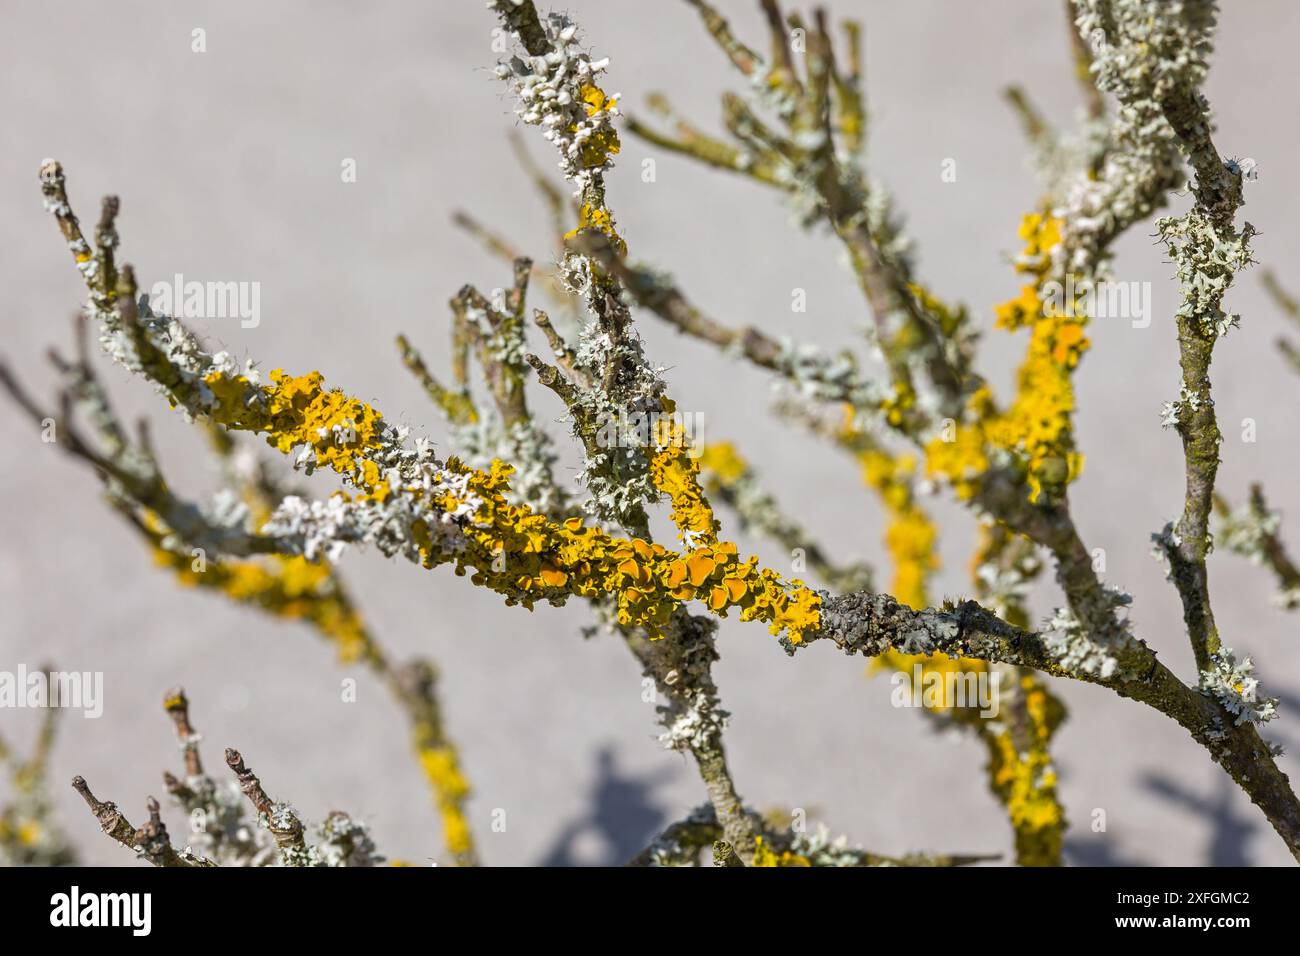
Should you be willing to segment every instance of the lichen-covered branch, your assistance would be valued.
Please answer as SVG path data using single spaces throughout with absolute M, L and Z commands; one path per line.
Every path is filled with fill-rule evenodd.
M 1270 509 L 1259 484 L 1253 484 L 1250 489 L 1249 500 L 1235 512 L 1217 492 L 1214 499 L 1217 524 L 1212 530 L 1213 540 L 1228 550 L 1247 558 L 1253 563 L 1265 566 L 1275 575 L 1278 589 L 1273 601 L 1277 606 L 1288 611 L 1300 608 L 1300 570 L 1290 556 L 1279 535 L 1281 518 L 1277 512 Z
M 55 740 L 57 722 L 61 712 L 59 708 L 47 707 L 43 714 L 36 738 L 26 759 L 21 757 L 0 737 L 0 764 L 6 764 L 11 794 L 0 805 L 0 863 L 9 866 L 64 866 L 77 864 L 78 856 L 55 812 L 48 787 L 48 759 Z
M 1255 229 L 1247 222 L 1238 230 L 1234 218 L 1243 201 L 1243 183 L 1250 170 L 1220 156 L 1211 136 L 1207 104 L 1199 89 L 1208 70 L 1206 62 L 1217 12 L 1211 1 L 1185 3 L 1160 19 L 1160 33 L 1153 38 L 1148 29 L 1135 36 L 1124 32 L 1132 21 L 1121 19 L 1116 23 L 1117 43 L 1167 44 L 1180 52 L 1174 68 L 1129 84 L 1120 91 L 1125 106 L 1155 102 L 1166 119 L 1195 174 L 1192 186 L 1193 208 L 1182 216 L 1161 218 L 1156 225 L 1176 267 L 1183 300 L 1176 316 L 1182 375 L 1179 400 L 1166 406 L 1164 420 L 1176 427 L 1184 449 L 1186 487 L 1183 510 L 1177 524 L 1166 527 L 1157 539 L 1183 603 L 1184 619 L 1204 686 L 1235 685 L 1239 667 L 1232 653 L 1221 641 L 1211 605 L 1206 558 L 1212 546 L 1209 529 L 1221 441 L 1210 383 L 1210 365 L 1215 342 L 1237 323 L 1237 317 L 1222 310 L 1223 299 L 1235 275 L 1254 261 L 1249 246 Z M 1267 719 L 1267 708 L 1256 711 L 1261 719 Z
M 1266 270 L 1263 275 L 1264 287 L 1274 302 L 1291 322 L 1300 327 L 1300 303 L 1282 287 L 1273 272 Z M 1300 347 L 1292 340 L 1279 335 L 1276 340 L 1276 346 L 1296 372 L 1300 372 Z
M 1009 625 L 974 602 L 917 611 L 905 607 L 887 595 L 859 594 L 829 597 L 823 602 L 820 630 L 803 641 L 805 645 L 826 638 L 847 653 L 873 657 L 902 649 L 1032 668 L 1054 676 L 1068 677 L 1109 687 L 1120 695 L 1149 705 L 1178 722 L 1204 747 L 1260 808 L 1294 855 L 1300 860 L 1300 803 L 1275 761 L 1272 748 L 1261 739 L 1253 722 L 1261 717 L 1253 700 L 1256 690 L 1248 672 L 1238 672 L 1232 685 L 1190 687 L 1182 682 L 1143 645 L 1134 663 L 1146 667 L 1141 677 L 1128 679 L 1113 671 L 1107 674 L 1064 656 L 1073 636 L 1059 623 L 1051 630 L 1029 631 Z
M 782 511 L 776 499 L 764 490 L 749 462 L 741 456 L 731 442 L 718 442 L 705 445 L 699 459 L 704 485 L 709 494 L 732 508 L 743 531 L 769 538 L 791 554 L 797 571 L 805 564 L 825 582 L 832 592 L 846 592 L 873 588 L 871 567 L 861 563 L 842 565 L 832 563 L 821 546 L 809 537 L 807 532 Z
M 824 14 L 816 16 L 811 26 L 795 18 L 789 22 L 807 38 L 802 77 L 790 53 L 787 24 L 776 2 L 764 3 L 773 53 L 766 61 L 736 41 L 724 18 L 703 0 L 691 0 L 715 39 L 752 84 L 752 104 L 734 95 L 723 99 L 728 131 L 743 144 L 737 155 L 729 155 L 685 126 L 675 142 L 639 123 L 630 128 L 655 143 L 779 187 L 789 195 L 806 223 L 826 222 L 844 245 L 875 320 L 874 343 L 881 349 L 890 371 L 890 388 L 883 390 L 885 402 L 892 399 L 905 414 L 908 427 L 919 432 L 936 427 L 942 418 L 955 415 L 969 386 L 970 336 L 963 311 L 946 309 L 918 285 L 889 200 L 881 187 L 868 183 L 857 158 L 866 132 L 858 33 L 855 26 L 845 29 L 851 51 L 847 73 L 837 62 Z M 736 339 L 721 327 L 703 322 L 666 289 L 657 290 L 651 280 L 643 280 L 643 296 L 680 328 L 724 344 Z M 781 133 L 760 119 L 756 110 L 773 111 L 786 129 Z
M 186 812 L 190 844 L 178 850 L 171 844 L 158 801 L 150 796 L 146 802 L 149 820 L 136 830 L 113 803 L 97 800 L 81 775 L 72 779 L 73 788 L 81 795 L 106 834 L 156 867 L 261 866 L 374 866 L 383 863 L 365 826 L 337 810 L 315 829 L 315 843 L 307 842 L 307 829 L 296 811 L 287 803 L 272 801 L 237 751 L 226 749 L 226 762 L 235 776 L 219 782 L 204 773 L 197 736 L 189 718 L 189 702 L 181 689 L 167 693 L 163 705 L 174 724 L 184 753 L 185 773 L 183 780 L 164 772 L 164 781 L 175 803 Z M 251 827 L 245 817 L 241 792 L 256 813 L 256 825 Z
M 1016 295 L 995 308 L 995 326 L 1027 340 L 1012 392 L 999 398 L 975 369 L 976 322 L 923 286 L 889 196 L 865 171 L 866 125 L 860 28 L 848 23 L 838 56 L 825 13 L 786 16 L 777 0 L 761 0 L 768 52 L 750 49 L 706 0 L 688 0 L 750 90 L 723 98 L 725 136 L 708 134 L 654 100 L 671 133 L 634 119 L 628 127 L 655 145 L 778 189 L 806 224 L 827 227 L 843 245 L 872 317 L 866 337 L 886 370 L 877 383 L 849 352 L 840 356 L 705 314 L 670 278 L 633 261 L 605 188 L 619 148 L 620 100 L 567 15 L 540 15 L 531 0 L 489 0 L 513 47 L 495 70 L 514 100 L 517 118 L 549 141 L 573 196 L 565 197 L 515 141 L 525 176 L 541 191 L 552 221 L 558 268 L 542 268 L 467 213 L 455 222 L 511 267 L 510 284 L 488 296 L 466 284 L 452 298 L 448 372 L 436 371 L 403 335 L 400 356 L 447 422 L 455 454 L 437 457 L 428 438 L 309 372 L 297 375 L 209 351 L 179 320 L 154 310 L 119 251 L 117 198 L 107 197 L 91 244 L 68 202 L 61 166 L 49 161 L 40 171 L 42 193 L 88 289 L 75 359 L 51 356 L 64 386 L 52 411 L 27 394 L 4 364 L 0 380 L 34 424 L 57 421 L 61 449 L 96 469 L 111 501 L 176 577 L 280 617 L 304 621 L 383 680 L 405 713 L 457 863 L 477 861 L 465 814 L 468 787 L 443 726 L 432 663 L 391 664 L 333 569 L 342 551 L 363 544 L 430 569 L 445 565 L 514 605 L 583 603 L 625 643 L 661 697 L 662 743 L 692 755 L 710 804 L 669 829 L 634 862 L 693 866 L 711 849 L 718 866 L 959 865 L 979 857 L 885 857 L 772 824 L 747 807 L 726 758 L 726 714 L 715 678 L 717 617 L 763 622 L 790 654 L 819 640 L 917 674 L 1004 680 L 999 715 L 976 714 L 941 696 L 930 716 L 969 729 L 987 748 L 990 786 L 1010 817 L 1020 864 L 1059 864 L 1065 822 L 1049 745 L 1065 714 L 1040 674 L 1087 681 L 1153 707 L 1185 728 L 1247 793 L 1300 859 L 1300 803 L 1257 728 L 1277 707 L 1221 640 L 1211 610 L 1206 560 L 1220 444 L 1209 375 L 1213 345 L 1237 321 L 1222 305 L 1234 276 L 1251 262 L 1251 225 L 1235 223 L 1251 164 L 1222 158 L 1214 144 L 1202 89 L 1216 16 L 1211 0 L 1074 0 L 1070 53 L 1087 116 L 1075 134 L 1056 128 L 1021 90 L 1010 92 L 1043 176 L 1039 202 L 1020 220 Z M 1115 239 L 1166 204 L 1191 167 L 1192 209 L 1156 223 L 1179 279 L 1180 394 L 1162 413 L 1182 438 L 1187 481 L 1181 517 L 1157 537 L 1180 595 L 1199 679 L 1183 683 L 1132 630 L 1128 595 L 1105 583 L 1070 509 L 1070 488 L 1085 464 L 1075 433 L 1075 372 L 1089 350 L 1090 288 L 1111 278 Z M 682 332 L 767 370 L 786 387 L 780 408 L 850 454 L 886 512 L 892 595 L 874 593 L 864 567 L 833 565 L 730 449 L 697 450 L 664 378 L 636 334 L 634 308 L 652 312 Z M 172 847 L 156 801 L 139 830 L 77 783 L 104 831 L 154 865 L 370 865 L 378 860 L 363 826 L 334 813 L 313 833 L 288 803 L 274 801 L 235 750 L 223 786 L 205 774 L 186 698 L 177 690 L 166 701 L 184 753 L 185 777 L 165 777 L 172 799 L 203 820 L 190 847 Z M 189 502 L 171 490 L 145 427 L 123 428 L 90 366 L 84 331 L 93 324 L 111 361 L 148 381 L 182 417 L 208 430 L 228 488 L 209 502 Z M 980 518 L 972 599 L 929 606 L 939 533 L 923 498 L 942 486 Z M 1259 492 L 1244 515 L 1224 514 L 1227 545 L 1271 565 L 1288 595 L 1300 587 Z M 710 496 L 814 570 L 836 594 L 781 574 L 727 541 Z M 565 418 L 583 458 L 575 489 L 557 481 L 553 446 L 533 405 L 534 380 Z M 301 471 L 334 480 L 328 497 L 310 499 L 281 483 L 238 443 L 238 432 L 259 436 Z M 1049 554 L 1065 601 L 1044 626 L 1031 626 L 1023 597 Z M 558 325 L 525 301 L 531 285 L 544 284 L 575 321 Z M 658 507 L 673 525 L 668 544 L 650 533 Z
M 85 344 L 85 323 L 77 322 L 78 360 L 74 363 L 51 355 L 66 382 L 60 401 L 62 437 L 57 446 L 97 468 L 106 481 L 106 498 L 149 546 L 157 564 L 172 571 L 183 584 L 212 591 L 277 617 L 307 622 L 335 646 L 342 663 L 360 661 L 380 678 L 407 715 L 417 758 L 435 794 L 448 850 L 460 865 L 473 865 L 477 860 L 465 812 L 469 789 L 460 767 L 456 748 L 446 735 L 436 694 L 436 668 L 421 659 L 399 668 L 394 666 L 369 630 L 348 591 L 327 560 L 309 561 L 273 538 L 248 532 L 251 525 L 265 522 L 288 493 L 257 458 L 238 446 L 227 432 L 209 423 L 208 434 L 223 466 L 226 490 L 211 503 L 200 507 L 180 500 L 171 492 L 145 436 L 134 442 L 128 437 L 90 363 Z M 1 366 L 0 381 L 37 422 L 46 416 Z M 72 410 L 78 405 L 85 412 L 105 450 L 97 452 L 75 428 Z M 198 795 L 207 819 L 219 820 L 223 808 L 209 805 L 208 787 Z
M 903 857 L 891 857 L 850 846 L 844 837 L 832 838 L 825 826 L 819 826 L 813 833 L 792 831 L 752 814 L 755 828 L 761 832 L 759 850 L 748 865 L 741 861 L 732 844 L 720 838 L 722 831 L 710 804 L 697 808 L 684 818 L 671 824 L 626 865 L 635 867 L 652 866 L 701 866 L 702 851 L 710 848 L 714 866 L 807 867 L 821 866 L 842 867 L 942 867 L 965 866 L 998 859 L 995 855 L 914 853 Z

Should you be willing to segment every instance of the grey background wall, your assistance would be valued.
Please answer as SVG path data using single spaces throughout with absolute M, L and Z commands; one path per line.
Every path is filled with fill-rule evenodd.
M 312 370 L 438 438 L 444 431 L 390 344 L 402 330 L 444 368 L 448 298 L 467 280 L 488 288 L 506 283 L 506 269 L 450 224 L 452 210 L 465 207 L 538 258 L 550 255 L 546 216 L 505 145 L 515 118 L 491 71 L 493 17 L 478 3 L 9 3 L 0 37 L 0 275 L 6 297 L 1 353 L 43 395 L 52 384 L 42 351 L 69 342 L 69 317 L 83 290 L 39 197 L 35 171 L 47 155 L 64 162 L 76 208 L 90 219 L 103 192 L 121 194 L 123 250 L 146 283 L 173 275 L 261 282 L 262 324 L 198 323 L 211 340 L 271 367 Z M 52 765 L 61 810 L 91 863 L 125 861 L 62 782 L 77 772 L 134 814 L 179 760 L 160 701 L 167 686 L 184 684 L 213 763 L 223 746 L 238 745 L 271 790 L 314 818 L 337 806 L 368 818 L 384 851 L 421 863 L 442 855 L 434 817 L 398 711 L 367 675 L 342 670 L 311 632 L 176 586 L 99 500 L 94 477 L 49 446 L 5 404 L 0 410 L 4 505 L 0 510 L 0 670 L 52 660 L 61 668 L 105 672 L 104 717 L 66 717 Z M 400 653 L 429 653 L 442 667 L 449 729 L 462 746 L 484 860 L 494 864 L 619 862 L 704 795 L 684 758 L 661 750 L 636 666 L 615 639 L 581 637 L 584 608 L 513 610 L 451 575 L 350 553 L 342 565 L 378 635 Z M 1038 193 L 1022 140 L 998 90 L 1016 81 L 1067 126 L 1076 111 L 1061 4 L 1027 0 L 838 1 L 830 10 L 865 20 L 873 169 L 906 211 L 926 278 L 940 294 L 969 303 L 986 330 L 983 365 L 1004 395 L 1024 341 L 992 330 L 991 305 L 1015 294 L 1015 227 Z M 874 850 L 1010 851 L 1009 831 L 984 785 L 979 749 L 963 737 L 934 734 L 917 712 L 890 707 L 888 681 L 819 646 L 789 661 L 764 629 L 724 622 L 717 678 L 733 718 L 729 748 L 740 789 L 755 806 L 796 806 Z M 775 195 L 652 150 L 628 135 L 609 189 L 622 231 L 639 257 L 673 271 L 696 301 L 720 318 L 835 346 L 858 346 L 866 311 L 831 239 L 795 233 Z M 1159 430 L 1158 406 L 1178 391 L 1171 270 L 1146 226 L 1119 245 L 1118 277 L 1154 283 L 1154 323 L 1099 322 L 1078 379 L 1080 443 L 1089 460 L 1073 498 L 1088 543 L 1108 551 L 1107 579 L 1133 592 L 1136 628 L 1184 678 L 1194 673 L 1175 598 L 1147 541 L 1181 506 L 1181 457 L 1176 435 Z M 1058 685 L 1073 712 L 1057 743 L 1073 863 L 1285 863 L 1288 855 L 1257 812 L 1181 730 L 1158 714 L 1089 686 Z M 884 565 L 879 511 L 848 460 L 767 415 L 768 380 L 644 318 L 639 329 L 683 408 L 707 414 L 707 437 L 735 439 L 793 511 L 836 553 Z M 1207 91 L 1219 114 L 1221 148 L 1259 162 L 1245 214 L 1259 228 L 1258 257 L 1300 287 L 1293 55 L 1300 5 L 1260 1 L 1228 5 Z M 1226 435 L 1221 486 L 1237 501 L 1262 477 L 1297 544 L 1295 379 L 1271 346 L 1285 323 L 1249 273 L 1230 296 L 1244 323 L 1219 349 L 1214 384 Z M 613 58 L 608 85 L 634 110 L 657 88 L 703 125 L 716 123 L 720 91 L 740 86 L 685 3 L 573 0 L 566 4 L 596 50 Z M 1260 661 L 1265 687 L 1288 698 L 1267 736 L 1299 748 L 1300 654 L 1295 619 L 1271 607 L 1268 574 L 1224 553 L 1211 559 L 1216 608 L 1229 643 Z M 150 417 L 172 481 L 194 495 L 216 487 L 203 443 L 141 383 L 105 369 L 121 407 Z M 967 514 L 937 498 L 944 529 L 940 593 L 963 593 L 973 525 Z M 741 35 L 764 45 L 755 3 L 721 0 Z M 0 732 L 20 746 L 36 732 L 36 713 L 0 711 Z M 1256 419 L 1258 442 L 1242 443 L 1235 422 Z M 359 700 L 341 703 L 340 680 L 357 677 Z M 807 314 L 790 312 L 792 288 L 808 290 Z M 1044 617 L 1057 597 L 1049 584 L 1033 600 Z M 645 155 L 659 161 L 654 184 L 637 175 Z M 207 30 L 207 53 L 190 52 L 192 28 Z M 357 182 L 339 181 L 344 157 L 358 160 Z M 507 832 L 489 832 L 492 809 L 507 810 Z M 1093 808 L 1107 811 L 1107 832 L 1091 832 Z M 956 183 L 939 178 L 946 157 L 957 160 Z M 528 136 L 534 155 L 551 162 L 538 136 Z M 783 556 L 741 538 L 774 564 Z M 560 417 L 543 393 L 535 406 Z

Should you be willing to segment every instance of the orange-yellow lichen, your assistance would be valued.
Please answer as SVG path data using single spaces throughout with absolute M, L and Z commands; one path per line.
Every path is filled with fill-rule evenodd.
M 586 83 L 581 86 L 579 92 L 588 116 L 592 116 L 601 111 L 614 108 L 617 104 L 617 97 L 607 97 L 603 90 L 594 84 Z
M 669 497 L 671 504 L 671 518 L 679 531 L 679 536 L 700 544 L 716 544 L 719 525 L 700 485 L 700 463 L 692 455 L 685 429 L 674 416 L 675 404 L 665 397 L 661 402 L 666 416 L 656 421 L 654 440 L 657 450 L 651 459 L 650 468 L 651 479 L 658 490 Z
M 1033 502 L 1047 489 L 1061 489 L 1081 473 L 1083 459 L 1073 446 L 1072 420 L 1075 404 L 1071 373 L 1090 344 L 1084 332 L 1085 319 L 1071 307 L 1060 308 L 1042 294 L 1042 285 L 1049 271 L 1051 250 L 1061 241 L 1061 222 L 1044 211 L 1026 215 L 1019 233 L 1026 244 L 1015 269 L 1032 276 L 1034 281 L 1021 287 L 1019 296 L 996 307 L 997 325 L 1008 330 L 1031 329 L 1026 355 L 1017 373 L 1015 398 L 1007 411 L 998 411 L 987 389 L 980 389 L 969 400 L 966 417 L 949 433 L 934 438 L 926 447 L 927 474 L 948 479 L 960 497 L 970 498 L 989 465 L 989 450 L 995 448 L 1011 454 L 1023 469 Z
M 579 220 L 577 225 L 563 236 L 566 240 L 575 237 L 584 229 L 592 229 L 606 236 L 621 255 L 625 255 L 627 251 L 626 243 L 617 232 L 612 215 L 607 209 L 585 202 L 579 207 Z
M 880 411 L 891 425 L 897 427 L 902 425 L 910 412 L 915 406 L 916 395 L 910 383 L 902 382 L 895 382 L 893 386 L 893 393 L 882 401 L 880 405 Z
M 704 445 L 699 460 L 700 470 L 707 475 L 706 482 L 711 489 L 715 481 L 719 487 L 730 487 L 743 478 L 749 469 L 748 463 L 740 455 L 733 444 L 729 442 L 720 442 Z
M 457 753 L 453 747 L 445 745 L 424 747 L 418 752 L 422 768 L 435 794 L 443 826 L 444 841 L 448 851 L 459 859 L 470 857 L 473 853 L 473 843 L 469 826 L 464 810 L 464 803 L 469 793 L 469 786 L 460 768 Z
M 778 853 L 766 842 L 762 836 L 757 836 L 755 840 L 755 846 L 751 866 L 756 867 L 812 867 L 812 862 L 806 857 L 786 849 Z
M 619 153 L 621 147 L 617 131 L 607 121 L 589 135 L 580 147 L 581 162 L 583 167 L 589 169 L 599 168 L 605 166 L 610 155 Z M 579 89 L 579 95 L 583 103 L 587 116 L 591 117 L 602 111 L 614 110 L 617 105 L 617 97 L 608 97 L 600 87 L 590 83 L 583 83 Z M 576 122 L 568 128 L 571 134 L 579 132 Z
M 1021 677 L 1019 691 L 1023 699 L 1024 726 L 1019 728 L 1022 739 L 1018 740 L 1009 727 L 988 735 L 990 786 L 1005 806 L 1014 830 L 1018 864 L 1030 866 L 1059 866 L 1065 824 L 1064 813 L 1057 794 L 1057 778 L 1049 750 L 1049 742 L 1063 716 L 1064 711 L 1040 679 L 1030 673 Z
M 962 306 L 952 306 L 944 302 L 919 283 L 913 282 L 908 284 L 908 288 L 922 310 L 937 323 L 942 334 L 947 337 L 953 337 L 968 318 L 966 308 Z
M 889 592 L 902 603 L 917 609 L 926 608 L 926 582 L 938 568 L 937 545 L 937 529 L 916 500 L 913 489 L 917 464 L 912 455 L 892 455 L 871 443 L 856 450 L 864 483 L 878 494 L 887 514 L 885 541 L 895 571 Z M 852 447 L 861 436 L 850 416 L 840 436 L 842 443 Z
M 431 528 L 418 521 L 412 529 L 425 567 L 454 562 L 458 573 L 473 572 L 472 581 L 529 608 L 540 599 L 561 604 L 568 596 L 593 597 L 616 595 L 619 621 L 658 633 L 678 605 L 698 598 L 720 617 L 736 609 L 743 621 L 758 620 L 796 644 L 818 625 L 820 598 L 798 580 L 786 581 L 769 569 L 759 567 L 756 556 L 741 562 L 733 545 L 709 536 L 681 555 L 639 539 L 619 539 L 573 518 L 559 524 L 505 498 L 512 467 L 497 460 L 486 470 L 471 469 L 453 457 L 444 465 L 447 474 L 464 480 L 461 491 L 438 485 L 428 493 L 416 486 L 402 490 L 450 513 L 471 500 L 478 505 L 464 532 L 466 547 L 453 553 L 436 548 Z M 243 378 L 212 373 L 206 381 L 215 399 L 210 416 L 229 427 L 265 432 L 269 443 L 284 453 L 309 444 L 322 464 L 345 476 L 366 498 L 389 492 L 370 456 L 380 448 L 381 418 L 373 408 L 336 390 L 325 392 L 319 372 L 296 378 L 275 371 L 270 385 L 254 385 Z M 697 530 L 713 524 L 702 495 L 691 498 L 698 490 L 697 467 L 679 446 L 660 462 L 665 487 L 684 526 Z
M 929 581 L 939 568 L 937 528 L 915 496 L 917 461 L 910 455 L 892 455 L 875 446 L 857 427 L 850 410 L 846 409 L 846 420 L 838 436 L 842 445 L 853 449 L 861 466 L 864 483 L 876 492 L 885 508 L 887 521 L 885 541 L 894 573 L 889 592 L 901 603 L 920 610 L 929 606 Z M 926 689 L 926 704 L 938 712 L 970 715 L 979 722 L 978 710 L 971 708 L 956 709 L 957 700 L 949 700 L 949 691 L 958 692 L 957 685 L 947 679 L 948 674 L 982 673 L 989 668 L 984 661 L 938 655 L 915 655 L 892 649 L 874 659 L 868 669 L 869 674 L 889 669 L 901 672 L 909 682 L 919 675 Z
M 304 445 L 309 446 L 315 454 L 318 466 L 328 467 L 352 479 L 370 495 L 379 491 L 379 481 L 369 481 L 360 473 L 368 452 L 377 449 L 380 417 L 370 406 L 337 390 L 324 390 L 322 373 L 314 372 L 296 378 L 277 368 L 270 373 L 271 386 L 255 386 L 243 376 L 229 376 L 217 371 L 210 372 L 203 380 L 216 399 L 209 413 L 217 423 L 233 429 L 266 432 L 268 444 L 283 453 Z
M 278 556 L 253 560 L 209 560 L 198 571 L 189 555 L 177 553 L 155 546 L 154 553 L 157 563 L 172 570 L 183 584 L 220 591 L 233 600 L 256 607 L 275 616 L 309 623 L 334 643 L 340 660 L 345 663 L 361 659 L 374 651 L 372 641 L 359 614 L 340 592 L 327 564 L 310 562 L 300 556 Z
M 43 829 L 38 822 L 31 820 L 25 820 L 19 823 L 17 830 L 17 837 L 20 844 L 27 847 L 34 846 L 39 843 L 43 834 Z
M 1059 865 L 1066 818 L 1055 788 L 1057 781 L 1050 752 L 1050 742 L 1066 711 L 1039 676 L 1025 669 L 1000 668 L 999 676 L 1017 681 L 1013 689 L 998 688 L 1000 712 L 989 722 L 972 712 L 956 713 L 956 718 L 978 732 L 986 747 L 990 788 L 1006 810 L 1015 835 L 1017 864 L 1036 866 Z M 987 587 L 980 572 L 989 566 L 1025 569 L 1017 552 L 1027 542 L 1000 526 L 982 526 L 979 545 L 972 555 L 971 570 L 982 598 Z M 1014 626 L 1029 627 L 1029 615 L 1022 599 L 1005 595 L 999 613 Z

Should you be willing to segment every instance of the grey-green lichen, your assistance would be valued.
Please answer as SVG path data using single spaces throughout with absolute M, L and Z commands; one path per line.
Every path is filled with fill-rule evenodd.
M 1276 511 L 1258 508 L 1248 502 L 1239 508 L 1218 517 L 1215 527 L 1215 536 L 1228 551 L 1246 557 L 1254 564 L 1261 565 L 1266 562 L 1265 543 L 1268 538 L 1278 535 L 1281 525 L 1281 516 Z
M 656 708 L 664 730 L 658 740 L 668 749 L 695 752 L 718 746 L 730 715 L 721 705 L 712 675 L 712 666 L 719 658 L 714 642 L 717 626 L 714 620 L 681 615 L 667 638 L 646 644 L 646 676 L 656 679 L 667 703 Z
M 1231 648 L 1223 646 L 1209 657 L 1213 668 L 1200 673 L 1199 687 L 1202 693 L 1214 698 L 1234 717 L 1237 725 L 1249 722 L 1264 723 L 1277 717 L 1278 699 L 1262 694 L 1258 681 L 1254 676 L 1254 664 L 1249 656 L 1238 662 Z
M 583 191 L 595 175 L 612 165 L 609 155 L 617 150 L 617 137 L 611 119 L 618 115 L 617 96 L 592 96 L 595 81 L 608 65 L 608 58 L 594 60 L 580 46 L 577 26 L 566 16 L 554 13 L 539 21 L 540 33 L 524 28 L 516 11 L 525 5 L 514 0 L 490 0 L 488 6 L 500 15 L 508 27 L 515 27 L 515 38 L 522 49 L 497 67 L 497 75 L 510 83 L 518 99 L 516 113 L 524 123 L 541 127 L 543 136 L 559 150 L 562 173 Z
M 1070 608 L 1056 608 L 1052 618 L 1045 625 L 1043 633 L 1048 649 L 1064 668 L 1096 675 L 1108 680 L 1118 668 L 1118 660 L 1105 646 L 1094 641 Z
M 1236 273 L 1255 262 L 1249 245 L 1256 230 L 1247 222 L 1239 232 L 1226 231 L 1199 209 L 1194 208 L 1181 216 L 1159 218 L 1156 223 L 1158 233 L 1174 262 L 1183 300 L 1175 314 L 1198 324 L 1205 335 L 1217 338 L 1224 335 L 1239 323 L 1239 315 L 1222 310 L 1222 300 Z M 1184 382 L 1183 391 L 1186 400 L 1188 389 Z
M 234 780 L 216 781 L 206 774 L 190 775 L 179 781 L 169 782 L 169 790 L 173 800 L 186 816 L 185 832 L 187 836 L 185 851 L 223 866 L 261 866 L 273 864 L 276 855 L 275 842 L 268 831 L 246 817 L 247 804 Z
M 587 450 L 579 478 L 590 496 L 585 506 L 589 513 L 603 520 L 614 519 L 625 527 L 634 526 L 645 503 L 660 498 L 651 476 L 647 441 L 636 424 L 663 412 L 662 399 L 666 390 L 660 369 L 651 366 L 646 359 L 639 337 L 630 335 L 617 342 L 608 331 L 593 323 L 583 329 L 576 351 L 576 365 L 579 370 L 569 414 L 579 435 L 589 429 L 595 445 Z M 605 376 L 608 369 L 614 369 L 613 375 Z

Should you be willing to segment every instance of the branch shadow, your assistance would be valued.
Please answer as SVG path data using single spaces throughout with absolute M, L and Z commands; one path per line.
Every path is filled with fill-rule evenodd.
M 1156 774 L 1146 774 L 1142 782 L 1144 787 L 1169 801 L 1205 819 L 1211 828 L 1205 851 L 1206 865 L 1229 867 L 1251 866 L 1252 862 L 1247 846 L 1260 829 L 1259 823 L 1252 817 L 1241 813 L 1236 785 L 1224 775 L 1219 775 L 1210 796 L 1200 796 L 1168 777 Z
M 1146 867 L 1151 865 L 1149 861 L 1127 855 L 1115 845 L 1114 841 L 1106 840 L 1104 834 L 1094 834 L 1092 839 L 1078 837 L 1066 838 L 1063 847 L 1063 858 L 1066 865 L 1084 867 Z
M 550 867 L 597 866 L 621 866 L 643 849 L 669 822 L 666 810 L 653 796 L 653 791 L 675 777 L 675 768 L 669 767 L 638 777 L 621 772 L 613 746 L 605 745 L 597 751 L 597 778 L 590 792 L 588 810 L 564 827 L 538 865 Z M 598 855 L 594 860 L 589 848 L 593 842 L 599 845 Z

